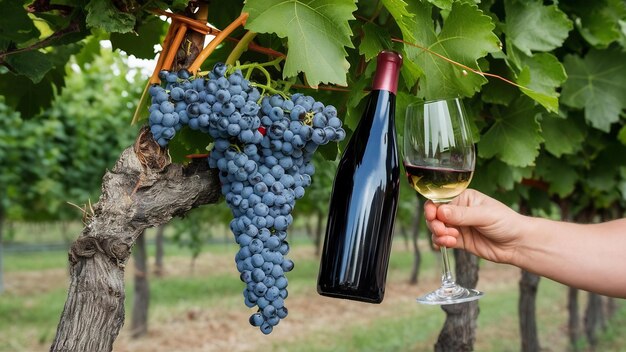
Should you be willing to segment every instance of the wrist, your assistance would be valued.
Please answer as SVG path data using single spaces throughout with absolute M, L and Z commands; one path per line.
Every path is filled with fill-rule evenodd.
M 513 233 L 514 242 L 513 240 L 512 253 L 507 263 L 522 268 L 526 268 L 528 263 L 531 259 L 531 254 L 533 246 L 536 240 L 534 235 L 537 233 L 537 229 L 540 225 L 538 223 L 541 219 L 529 216 L 518 214 L 519 219 L 518 224 Z

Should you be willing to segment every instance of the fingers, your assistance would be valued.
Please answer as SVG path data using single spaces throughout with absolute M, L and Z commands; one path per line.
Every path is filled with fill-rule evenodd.
M 456 247 L 458 243 L 457 239 L 460 235 L 459 230 L 453 227 L 448 227 L 442 222 L 438 220 L 433 220 L 435 221 L 430 222 L 430 228 L 432 232 L 432 238 L 434 243 L 439 246 L 451 247 L 452 248 Z
M 448 204 L 440 206 L 436 210 L 436 218 L 444 222 L 449 225 L 462 226 L 478 226 L 485 225 L 489 220 L 490 216 L 483 210 L 473 207 L 459 206 Z
M 430 201 L 425 202 L 424 206 L 424 210 L 425 218 L 427 221 L 431 221 L 435 220 L 437 213 L 437 207 L 433 202 L 429 200 Z

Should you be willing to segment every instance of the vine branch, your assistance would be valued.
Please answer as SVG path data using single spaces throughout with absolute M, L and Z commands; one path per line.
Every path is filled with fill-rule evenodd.
M 61 38 L 69 34 L 80 32 L 80 24 L 76 22 L 71 22 L 67 27 L 55 32 L 49 36 L 44 39 L 29 46 L 22 48 L 17 48 L 12 50 L 8 50 L 4 52 L 0 52 L 0 61 L 4 61 L 3 58 L 7 56 L 24 52 L 35 50 L 46 47 L 50 45 L 56 40 Z
M 249 14 L 244 12 L 234 21 L 230 24 L 213 39 L 200 53 L 192 64 L 188 69 L 194 75 L 199 69 L 202 64 L 221 42 L 223 42 L 235 29 L 241 25 L 244 25 L 249 15 Z

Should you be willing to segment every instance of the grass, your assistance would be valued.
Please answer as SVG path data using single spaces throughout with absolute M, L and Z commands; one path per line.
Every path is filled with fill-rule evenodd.
M 265 339 L 268 349 L 279 351 L 425 351 L 432 350 L 446 315 L 437 307 L 420 306 L 412 302 L 392 303 L 384 306 L 381 314 L 371 315 L 371 311 L 355 312 L 357 319 L 310 326 L 306 324 L 297 339 Z M 150 325 L 158 325 L 195 307 L 201 307 L 202 311 L 221 310 L 239 312 L 243 306 L 241 292 L 244 286 L 237 278 L 233 260 L 236 244 L 207 244 L 199 260 L 203 267 L 193 274 L 186 270 L 179 270 L 162 278 L 151 277 Z M 31 290 L 24 290 L 18 293 L 7 292 L 0 296 L 0 351 L 32 350 L 34 346 L 43 351 L 52 339 L 66 298 L 67 281 L 49 279 L 40 285 L 47 285 L 43 291 L 33 282 Z M 520 349 L 517 309 L 518 291 L 516 281 L 508 284 L 491 283 L 486 296 L 481 300 L 475 349 L 479 351 L 516 351 Z M 567 348 L 565 299 L 567 290 L 561 285 L 542 278 L 537 298 L 537 321 L 541 345 L 548 350 L 563 350 Z M 13 278 L 36 280 L 51 273 L 62 274 L 67 266 L 67 252 L 62 251 L 30 253 L 6 253 L 4 259 L 6 280 Z M 289 274 L 289 293 L 297 299 L 314 295 L 319 261 L 312 253 L 310 245 L 304 237 L 297 237 L 291 242 L 297 257 L 295 270 Z M 623 332 L 626 325 L 626 307 L 620 305 L 614 319 L 599 337 L 600 344 L 595 350 L 610 351 L 626 351 L 626 337 Z M 406 282 L 414 257 L 398 240 L 390 260 L 388 280 L 394 283 Z M 166 249 L 165 264 L 185 265 L 189 257 L 189 250 L 168 242 Z M 424 251 L 422 259 L 421 277 L 436 280 L 438 253 Z M 133 300 L 132 274 L 127 274 L 126 311 L 129 319 Z M 336 313 L 324 306 L 319 306 L 319 315 L 332 316 Z M 150 265 L 153 260 L 154 246 L 149 245 Z M 301 318 L 294 311 L 292 319 Z M 584 294 L 580 298 L 584 305 Z

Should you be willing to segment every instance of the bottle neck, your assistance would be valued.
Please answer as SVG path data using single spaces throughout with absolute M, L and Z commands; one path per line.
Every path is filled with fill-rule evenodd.
M 397 86 L 399 73 L 402 62 L 402 58 L 398 53 L 390 51 L 383 51 L 378 55 L 377 66 L 372 86 L 372 90 L 383 90 L 391 92 L 395 95 L 397 92 Z

